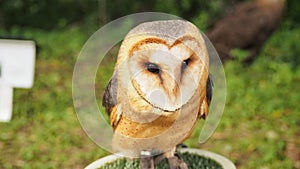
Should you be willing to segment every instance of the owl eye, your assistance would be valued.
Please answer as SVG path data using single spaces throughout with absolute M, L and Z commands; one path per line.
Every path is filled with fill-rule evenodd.
M 183 73 L 183 71 L 187 68 L 190 61 L 190 59 L 187 59 L 183 61 L 182 64 L 181 69 L 181 73 Z
M 155 74 L 159 74 L 160 72 L 160 67 L 157 65 L 153 63 L 146 63 L 146 67 L 148 71 Z

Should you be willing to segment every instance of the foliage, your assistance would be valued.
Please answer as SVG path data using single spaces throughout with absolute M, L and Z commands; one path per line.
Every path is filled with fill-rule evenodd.
M 65 27 L 67 25 L 76 22 L 83 21 L 92 14 L 94 14 L 94 16 L 97 11 L 97 1 L 61 0 L 42 0 L 44 1 L 36 0 L 0 0 L 0 26 L 8 29 L 15 26 L 22 27 L 31 27 L 49 29 Z
M 199 0 L 171 0 L 161 1 L 157 0 L 149 1 L 143 1 L 127 0 L 128 1 L 117 0 L 107 1 L 107 12 L 108 20 L 112 20 L 122 16 L 130 14 L 133 12 L 147 12 L 149 11 L 162 12 L 180 16 L 185 19 L 193 21 L 197 21 L 195 24 L 200 27 L 202 31 L 205 31 L 207 23 L 211 25 L 213 20 L 209 20 L 209 19 L 217 16 L 223 12 L 220 10 L 225 4 L 220 0 L 213 1 Z M 119 8 L 114 8 L 117 6 L 125 6 L 121 9 Z
M 28 27 L 48 29 L 53 29 L 62 28 L 74 23 L 78 24 L 87 23 L 97 23 L 97 19 L 103 17 L 107 22 L 129 14 L 140 12 L 149 12 L 151 11 L 168 13 L 180 16 L 185 19 L 192 21 L 204 31 L 209 26 L 227 10 L 239 2 L 248 1 L 246 0 L 216 0 L 212 1 L 202 0 L 168 0 L 164 1 L 156 0 L 147 1 L 127 0 L 109 0 L 111 1 L 103 0 L 98 1 L 94 0 L 89 1 L 71 0 L 45 0 L 41 1 L 37 0 L 0 0 L 0 27 L 9 29 L 15 26 L 20 27 Z M 286 0 L 287 4 L 286 17 L 293 26 L 299 26 L 300 21 L 298 15 L 300 2 L 297 0 Z M 100 3 L 104 4 L 104 8 L 100 8 Z M 103 13 L 106 16 L 96 16 Z
M 300 18 L 299 15 L 300 11 L 299 4 L 300 6 L 300 1 L 296 0 L 286 0 L 287 4 L 286 11 L 286 16 L 290 22 L 291 22 L 293 27 L 299 27 L 300 22 Z
M 71 83 L 74 64 L 82 46 L 96 28 L 95 23 L 83 24 L 79 26 L 68 24 L 78 19 L 80 13 L 73 14 L 68 12 L 68 8 L 58 15 L 45 19 L 46 11 L 38 14 L 42 17 L 34 17 L 36 22 L 27 18 L 30 12 L 22 17 L 20 13 L 26 5 L 19 8 L 8 5 L 14 3 L 26 3 L 30 0 L 22 2 L 17 0 L 13 1 L 1 0 L 0 5 L 0 13 L 8 15 L 7 11 L 16 12 L 10 19 L 11 25 L 7 22 L 7 29 L 0 29 L 0 36 L 6 35 L 35 40 L 38 46 L 34 87 L 30 89 L 14 89 L 14 107 L 13 118 L 10 123 L 0 123 L 0 168 L 81 168 L 109 153 L 101 149 L 89 139 L 80 126 L 73 109 Z M 297 152 L 300 146 L 299 124 L 300 80 L 300 69 L 299 65 L 300 47 L 299 39 L 300 31 L 295 20 L 298 13 L 293 11 L 289 11 L 282 25 L 272 36 L 265 45 L 257 59 L 252 65 L 245 67 L 238 61 L 230 61 L 224 66 L 227 79 L 227 101 L 223 117 L 215 133 L 207 143 L 199 146 L 197 142 L 201 127 L 197 128 L 190 138 L 185 143 L 192 147 L 197 147 L 222 154 L 235 162 L 238 168 L 297 168 L 297 163 L 286 157 L 287 151 Z M 213 20 L 212 16 L 219 12 L 221 1 L 217 0 L 214 5 L 208 1 L 201 7 L 202 11 L 198 10 L 193 13 L 186 12 L 186 16 L 203 29 L 207 28 L 206 22 Z M 164 1 L 160 4 L 155 0 L 152 6 L 158 10 L 166 12 L 170 11 L 180 15 L 194 6 L 193 1 L 182 1 L 175 7 L 169 2 Z M 103 71 L 97 72 L 103 81 L 97 81 L 96 90 L 103 90 L 110 76 L 114 59 L 103 61 Z M 66 0 L 62 1 L 57 0 L 51 5 L 71 4 L 84 2 Z M 295 142 L 297 147 L 293 150 L 286 150 L 287 142 Z M 65 26 L 58 26 L 60 16 L 66 16 Z M 243 57 L 243 51 L 236 51 L 237 55 Z M 120 8 L 113 7 L 106 12 L 111 12 Z M 37 27 L 53 28 L 49 30 L 39 29 Z M 117 51 L 117 45 L 112 52 L 114 56 Z M 296 0 L 289 0 L 294 4 L 300 2 Z M 44 2 L 31 1 L 39 5 Z M 97 97 L 100 103 L 101 91 Z M 107 7 L 115 1 L 107 2 Z M 300 5 L 293 5 L 292 10 L 296 8 Z M 50 5 L 49 8 L 61 9 Z M 24 19 L 18 21 L 17 16 Z M 200 120 L 199 126 L 204 122 Z M 138 6 L 143 4 L 137 2 Z M 82 17 L 87 17 L 83 13 Z

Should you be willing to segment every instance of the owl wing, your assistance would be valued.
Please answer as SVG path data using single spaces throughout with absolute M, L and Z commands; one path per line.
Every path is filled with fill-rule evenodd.
M 202 103 L 201 104 L 201 105 L 199 113 L 199 117 L 205 119 L 207 117 L 209 109 L 209 106 L 211 102 L 213 93 L 213 83 L 212 76 L 209 72 L 208 78 L 206 84 L 206 95 Z
M 212 99 L 213 91 L 213 86 L 214 86 L 213 82 L 213 78 L 211 74 L 209 72 L 208 80 L 207 78 L 206 91 L 206 98 L 208 102 L 208 104 L 209 106 Z
M 105 107 L 107 113 L 110 117 L 110 122 L 114 129 L 117 126 L 118 122 L 120 119 L 121 114 L 118 108 L 117 101 L 117 89 L 118 85 L 117 76 L 117 70 L 115 70 L 105 90 L 102 101 L 102 105 Z

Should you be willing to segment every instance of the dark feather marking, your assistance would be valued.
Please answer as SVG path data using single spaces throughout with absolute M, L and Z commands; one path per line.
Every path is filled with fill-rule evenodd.
M 207 78 L 206 91 L 206 96 L 208 105 L 210 105 L 211 99 L 212 101 L 213 90 L 213 86 L 214 86 L 213 82 L 213 78 L 211 74 L 209 72 L 208 80 Z
M 106 111 L 110 117 L 111 110 L 117 103 L 117 86 L 118 88 L 117 81 L 117 71 L 114 71 L 113 75 L 108 84 L 104 93 L 102 101 L 102 105 L 105 107 Z

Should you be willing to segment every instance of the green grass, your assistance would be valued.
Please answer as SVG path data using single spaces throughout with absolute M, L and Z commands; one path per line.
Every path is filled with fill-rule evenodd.
M 224 115 L 214 135 L 204 144 L 198 146 L 197 141 L 201 129 L 197 128 L 190 139 L 185 142 L 189 145 L 221 154 L 229 158 L 241 169 L 252 168 L 280 168 L 291 169 L 297 165 L 286 156 L 287 152 L 286 148 L 287 142 L 295 142 L 296 146 L 292 151 L 298 152 L 300 148 L 300 136 L 299 132 L 300 118 L 299 114 L 300 92 L 300 58 L 299 44 L 300 28 L 295 28 L 291 30 L 283 26 L 268 41 L 257 59 L 252 65 L 245 67 L 238 61 L 228 62 L 225 67 L 225 71 L 227 79 L 227 100 Z M 76 168 L 82 168 L 95 160 L 108 154 L 91 141 L 81 128 L 73 108 L 72 97 L 72 77 L 73 67 L 80 49 L 91 33 L 75 27 L 70 29 L 47 32 L 40 30 L 13 30 L 12 34 L 35 39 L 39 47 L 36 64 L 35 82 L 33 89 L 14 89 L 14 107 L 13 118 L 10 123 L 0 123 L 0 168 Z M 98 72 L 100 79 L 108 80 L 110 75 L 105 71 L 112 72 L 112 61 L 105 61 L 104 71 Z M 106 83 L 99 80 L 96 85 L 99 100 Z M 237 56 L 242 52 L 236 52 Z

